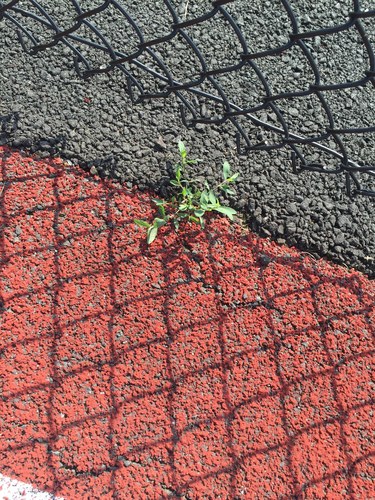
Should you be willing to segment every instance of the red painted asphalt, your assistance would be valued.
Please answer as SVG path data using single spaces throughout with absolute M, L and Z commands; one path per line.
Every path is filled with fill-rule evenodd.
M 95 178 L 59 160 L 39 161 L 0 147 L 0 265 L 0 405 L 0 473 L 67 499 L 148 499 L 171 498 L 200 499 L 292 499 L 375 499 L 374 376 L 375 282 L 357 273 L 262 239 L 223 218 L 210 218 L 204 232 L 192 226 L 177 234 L 163 227 L 160 238 L 147 249 L 144 232 L 133 223 L 134 218 L 153 218 L 151 196 Z

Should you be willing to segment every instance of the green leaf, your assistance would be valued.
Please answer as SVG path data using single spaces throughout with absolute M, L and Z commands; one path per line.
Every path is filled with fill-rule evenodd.
M 178 143 L 178 147 L 181 155 L 185 150 L 186 152 L 186 149 L 183 141 L 179 141 Z
M 150 245 L 155 239 L 157 235 L 158 229 L 158 227 L 152 226 L 148 228 L 147 235 L 147 243 Z
M 152 199 L 153 202 L 158 206 L 164 205 L 165 203 L 165 201 L 163 200 L 156 199 Z
M 223 186 L 220 186 L 220 189 L 226 193 L 229 194 L 236 194 L 234 190 L 232 190 L 228 184 L 224 184 Z
M 154 227 L 155 225 L 158 229 L 159 228 L 165 225 L 168 222 L 164 219 L 156 218 L 154 220 Z
M 181 177 L 181 169 L 179 165 L 176 170 L 176 180 L 179 181 L 180 181 Z
M 180 185 L 176 180 L 172 180 L 171 179 L 170 184 L 174 186 L 179 187 Z
M 238 212 L 230 207 L 220 206 L 213 209 L 227 216 L 231 220 L 233 220 L 233 215 L 234 215 Z
M 217 199 L 213 191 L 211 189 L 208 194 L 208 196 L 210 203 L 215 204 L 213 205 L 217 204 Z
M 205 212 L 204 210 L 200 209 L 194 211 L 194 215 L 199 218 L 203 216 Z
M 201 159 L 194 159 L 192 160 L 187 160 L 186 163 L 189 164 L 197 164 L 199 162 L 203 162 L 203 160 Z
M 200 200 L 201 205 L 206 204 L 210 203 L 209 202 L 208 195 L 207 191 L 204 191 L 201 193 Z
M 158 211 L 161 217 L 164 219 L 166 218 L 166 214 L 165 210 L 164 205 L 159 205 L 158 207 Z
M 234 174 L 230 177 L 227 179 L 226 178 L 227 182 L 234 182 L 237 178 L 239 175 L 239 173 L 236 173 Z
M 223 164 L 223 176 L 224 180 L 227 180 L 230 175 L 230 171 L 231 169 L 230 165 L 226 160 Z
M 189 221 L 192 221 L 196 223 L 200 223 L 200 219 L 191 215 L 189 217 Z
M 181 211 L 186 211 L 188 207 L 188 205 L 186 204 L 181 204 L 180 206 L 179 204 L 178 210 Z
M 134 219 L 134 223 L 141 227 L 148 227 L 146 228 L 152 227 L 150 226 L 152 225 L 147 222 L 142 220 L 136 219 Z
M 179 151 L 182 158 L 183 159 L 185 159 L 187 155 L 187 152 L 184 144 L 181 140 L 178 144 Z
M 178 231 L 179 227 L 179 223 L 178 219 L 174 219 L 173 224 L 174 222 L 175 230 Z

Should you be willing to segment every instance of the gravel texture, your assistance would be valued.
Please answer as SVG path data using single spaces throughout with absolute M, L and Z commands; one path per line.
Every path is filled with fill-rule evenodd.
M 9 135 L 4 128 L 0 138 L 17 148 L 29 148 L 43 156 L 58 153 L 102 176 L 116 178 L 130 186 L 136 185 L 142 189 L 153 189 L 166 196 L 172 161 L 176 160 L 177 142 L 182 137 L 193 156 L 203 158 L 199 173 L 214 185 L 220 178 L 222 162 L 227 159 L 240 174 L 237 194 L 227 201 L 245 214 L 251 228 L 278 241 L 292 245 L 365 272 L 372 278 L 375 274 L 375 225 L 374 200 L 366 197 L 348 198 L 345 192 L 343 175 L 329 175 L 312 172 L 292 173 L 289 151 L 281 150 L 237 155 L 234 128 L 229 124 L 215 126 L 199 124 L 195 129 L 187 129 L 182 123 L 178 103 L 173 97 L 133 105 L 126 92 L 124 75 L 118 70 L 83 81 L 74 70 L 71 50 L 60 45 L 31 57 L 23 52 L 9 23 L 0 20 L 1 39 L 0 50 L 0 116 L 19 113 L 18 129 Z M 352 30 L 314 39 L 310 46 L 318 61 L 323 83 L 334 83 L 362 78 L 368 62 L 356 30 Z M 285 42 L 290 29 L 282 7 L 268 2 L 247 2 L 239 0 L 228 7 L 255 49 L 262 50 Z M 375 103 L 373 86 L 367 85 L 362 88 L 324 93 L 340 126 L 370 126 L 375 124 Z M 258 61 L 274 92 L 291 91 L 305 87 L 311 80 L 311 73 L 300 53 L 294 48 L 279 58 L 263 58 Z M 201 47 L 211 69 L 226 64 L 239 50 L 238 43 L 221 22 L 190 28 L 189 34 L 201 43 Z M 333 5 L 329 0 L 311 1 L 291 2 L 303 29 L 307 30 L 342 23 L 353 3 L 347 0 Z M 323 110 L 315 97 L 286 101 L 284 108 L 293 130 L 302 131 L 308 136 L 327 126 Z M 134 14 L 148 37 L 165 32 L 163 2 L 133 4 Z M 259 93 L 251 90 L 251 77 L 239 73 L 236 79 L 224 77 L 218 79 L 234 103 L 240 106 L 252 105 L 259 100 Z M 174 46 L 159 49 L 178 79 L 193 75 L 196 67 L 192 56 L 187 54 L 180 40 Z M 136 40 L 121 20 L 103 13 L 95 20 L 116 48 L 125 48 L 122 39 L 128 39 L 128 50 L 134 49 Z M 352 160 L 375 165 L 374 133 L 363 136 L 347 136 L 343 137 Z M 180 2 L 179 8 L 192 18 L 207 11 L 210 2 L 192 3 Z M 69 11 L 65 0 L 53 7 L 61 26 L 70 26 Z M 203 116 L 211 116 L 218 110 L 208 102 L 189 97 Z M 254 127 L 252 133 L 255 141 L 271 140 L 273 135 Z M 362 20 L 371 41 L 375 40 L 374 19 Z M 364 187 L 374 188 L 374 178 L 362 174 L 359 178 Z M 88 49 L 87 55 L 93 63 L 101 65 L 103 57 Z M 147 89 L 157 84 L 133 69 Z M 314 161 L 321 159 L 316 152 L 306 151 L 308 158 Z M 272 114 L 262 112 L 259 117 L 272 123 Z M 81 4 L 85 9 L 99 3 L 87 0 Z M 24 20 L 34 31 L 36 23 Z M 364 1 L 363 8 L 371 8 Z
M 180 235 L 165 226 L 152 246 L 147 248 L 144 231 L 133 223 L 133 218 L 151 218 L 153 209 L 150 195 L 97 178 L 58 159 L 40 161 L 0 146 L 0 181 L 5 188 L 0 192 L 0 354 L 0 416 L 1 421 L 0 472 L 68 500 L 115 499 L 302 499 L 373 499 L 374 483 L 375 439 L 373 426 L 375 367 L 374 335 L 375 315 L 375 282 L 358 272 L 320 260 L 258 236 L 223 217 L 209 217 L 205 232 L 191 225 Z

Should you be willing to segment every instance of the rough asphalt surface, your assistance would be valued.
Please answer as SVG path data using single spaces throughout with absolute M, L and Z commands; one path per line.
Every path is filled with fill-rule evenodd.
M 0 473 L 66 500 L 199 500 L 203 499 L 248 500 L 355 500 L 373 499 L 375 455 L 374 413 L 375 357 L 375 282 L 362 274 L 262 238 L 223 217 L 209 217 L 204 231 L 192 225 L 180 233 L 164 226 L 155 242 L 147 248 L 144 231 L 133 223 L 134 218 L 151 218 L 153 210 L 150 194 L 105 181 L 59 159 L 40 160 L 0 147 L 0 253 Z M 9 496 L 9 500 L 37 500 L 36 496 Z
M 119 70 L 83 82 L 75 73 L 71 51 L 61 44 L 30 58 L 22 50 L 12 25 L 0 20 L 0 116 L 19 112 L 18 130 L 3 140 L 16 147 L 30 148 L 44 156 L 56 153 L 77 163 L 83 163 L 95 173 L 119 179 L 130 187 L 136 185 L 143 189 L 153 189 L 165 195 L 170 175 L 170 163 L 176 159 L 176 142 L 181 138 L 185 141 L 192 155 L 205 160 L 200 172 L 212 185 L 220 180 L 222 162 L 227 159 L 240 174 L 236 195 L 227 201 L 247 215 L 251 228 L 276 239 L 365 272 L 371 277 L 375 276 L 375 223 L 374 200 L 366 197 L 348 198 L 345 192 L 343 175 L 327 175 L 311 172 L 292 174 L 289 151 L 253 152 L 245 156 L 237 156 L 234 129 L 229 124 L 218 127 L 200 125 L 195 129 L 187 129 L 182 122 L 177 101 L 172 97 L 133 105 L 125 90 L 125 77 Z M 314 39 L 310 49 L 318 58 L 323 82 L 334 83 L 361 78 L 368 67 L 368 59 L 355 29 Z M 259 50 L 282 43 L 290 29 L 280 2 L 247 2 L 238 0 L 229 8 L 246 34 L 250 25 L 253 45 Z M 364 88 L 324 93 L 340 126 L 370 126 L 375 124 L 374 89 L 368 85 Z M 306 63 L 294 50 L 279 59 L 264 58 L 259 64 L 275 92 L 304 88 L 311 79 Z M 320 0 L 312 5 L 306 0 L 291 3 L 304 30 L 344 23 L 353 2 L 346 0 L 333 5 L 329 0 Z M 192 28 L 190 34 L 204 46 L 206 59 L 213 65 L 222 65 L 231 50 L 236 50 L 235 43 L 220 23 L 204 23 L 200 27 Z M 286 113 L 295 118 L 298 129 L 305 127 L 308 135 L 325 126 L 324 117 L 316 103 L 301 99 L 286 103 Z M 131 6 L 137 20 L 147 36 L 160 35 L 162 28 L 163 2 L 141 3 Z M 96 16 L 95 22 L 117 48 L 125 50 L 123 39 L 127 38 L 130 49 L 135 42 L 125 25 L 108 14 Z M 351 159 L 368 164 L 375 164 L 374 134 L 344 138 Z M 178 79 L 194 74 L 194 63 L 182 46 L 165 48 L 164 56 Z M 254 91 L 244 92 L 246 82 L 221 79 L 232 101 L 240 105 L 251 104 L 260 97 Z M 192 18 L 209 9 L 210 2 L 196 4 L 181 2 L 180 9 Z M 56 17 L 65 26 L 70 25 L 68 0 L 64 0 L 53 6 Z M 363 21 L 369 39 L 375 43 L 375 30 L 373 17 Z M 360 180 L 364 187 L 374 188 L 374 178 L 361 175 Z M 81 3 L 84 10 L 100 4 L 96 1 L 87 0 Z M 87 56 L 96 63 L 101 63 L 94 50 L 87 50 Z M 264 140 L 263 131 L 254 129 L 255 139 Z M 35 23 L 24 20 L 25 24 L 35 31 Z M 363 2 L 362 9 L 371 8 L 369 2 Z M 153 84 L 144 77 L 143 82 L 146 87 Z

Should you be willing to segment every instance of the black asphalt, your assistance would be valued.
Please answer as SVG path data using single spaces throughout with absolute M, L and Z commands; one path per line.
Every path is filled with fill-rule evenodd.
M 346 195 L 344 176 L 309 172 L 293 173 L 288 149 L 237 154 L 234 128 L 229 122 L 219 126 L 202 125 L 189 129 L 182 123 L 178 99 L 174 97 L 133 104 L 127 93 L 124 74 L 119 69 L 83 81 L 75 72 L 71 50 L 61 44 L 30 57 L 21 49 L 13 26 L 3 19 L 0 23 L 0 116 L 18 115 L 17 131 L 4 124 L 0 140 L 18 148 L 30 149 L 42 156 L 58 154 L 102 176 L 114 177 L 125 183 L 166 194 L 171 165 L 177 158 L 177 141 L 183 139 L 192 156 L 205 160 L 194 173 L 214 184 L 220 180 L 222 162 L 228 159 L 234 171 L 240 172 L 236 194 L 227 201 L 246 215 L 250 227 L 261 234 L 365 272 L 371 277 L 375 277 L 375 227 L 374 198 L 359 196 L 352 199 Z M 355 28 L 335 34 L 314 38 L 308 42 L 325 83 L 336 83 L 361 78 L 369 64 L 367 54 Z M 287 40 L 290 26 L 280 1 L 255 0 L 238 0 L 226 6 L 255 50 L 266 49 Z M 375 87 L 369 84 L 364 87 L 324 92 L 339 127 L 366 127 L 375 125 Z M 277 57 L 265 57 L 256 61 L 275 93 L 305 88 L 313 77 L 304 57 L 295 47 Z M 188 32 L 196 40 L 209 64 L 214 67 L 226 64 L 240 50 L 236 39 L 222 22 L 205 21 Z M 329 0 L 289 2 L 297 13 L 298 23 L 307 31 L 343 23 L 352 9 L 352 1 L 343 0 L 334 4 Z M 280 103 L 294 130 L 309 137 L 328 125 L 326 117 L 315 95 Z M 131 2 L 130 8 L 147 37 L 158 36 L 168 29 L 163 1 Z M 178 81 L 197 73 L 196 61 L 182 40 L 177 39 L 158 49 Z M 253 83 L 251 75 L 232 74 L 218 79 L 232 102 L 241 107 L 252 105 L 260 99 L 259 86 Z M 130 51 L 137 42 L 127 23 L 106 13 L 97 16 L 95 22 L 116 48 Z M 362 164 L 375 165 L 375 134 L 343 136 L 350 158 Z M 173 1 L 182 16 L 193 17 L 208 11 L 210 2 Z M 70 0 L 50 2 L 49 9 L 63 25 L 70 26 L 72 9 Z M 209 101 L 183 93 L 205 117 L 218 111 Z M 253 142 L 272 140 L 272 134 L 246 123 Z M 375 48 L 375 17 L 362 20 L 369 38 Z M 133 67 L 134 73 L 148 89 L 159 83 Z M 375 178 L 361 173 L 358 178 L 363 186 L 375 189 Z M 87 55 L 96 65 L 108 61 L 108 56 L 98 56 L 94 50 L 87 50 Z M 306 152 L 310 161 L 331 161 L 327 157 L 312 149 Z M 93 0 L 81 0 L 81 5 L 86 9 L 103 3 Z M 275 117 L 263 110 L 258 117 L 270 124 Z M 35 29 L 32 21 L 24 20 L 25 25 Z M 152 67 L 152 62 L 143 57 L 142 62 Z M 208 83 L 203 90 L 213 92 Z M 334 148 L 331 140 L 326 145 Z

